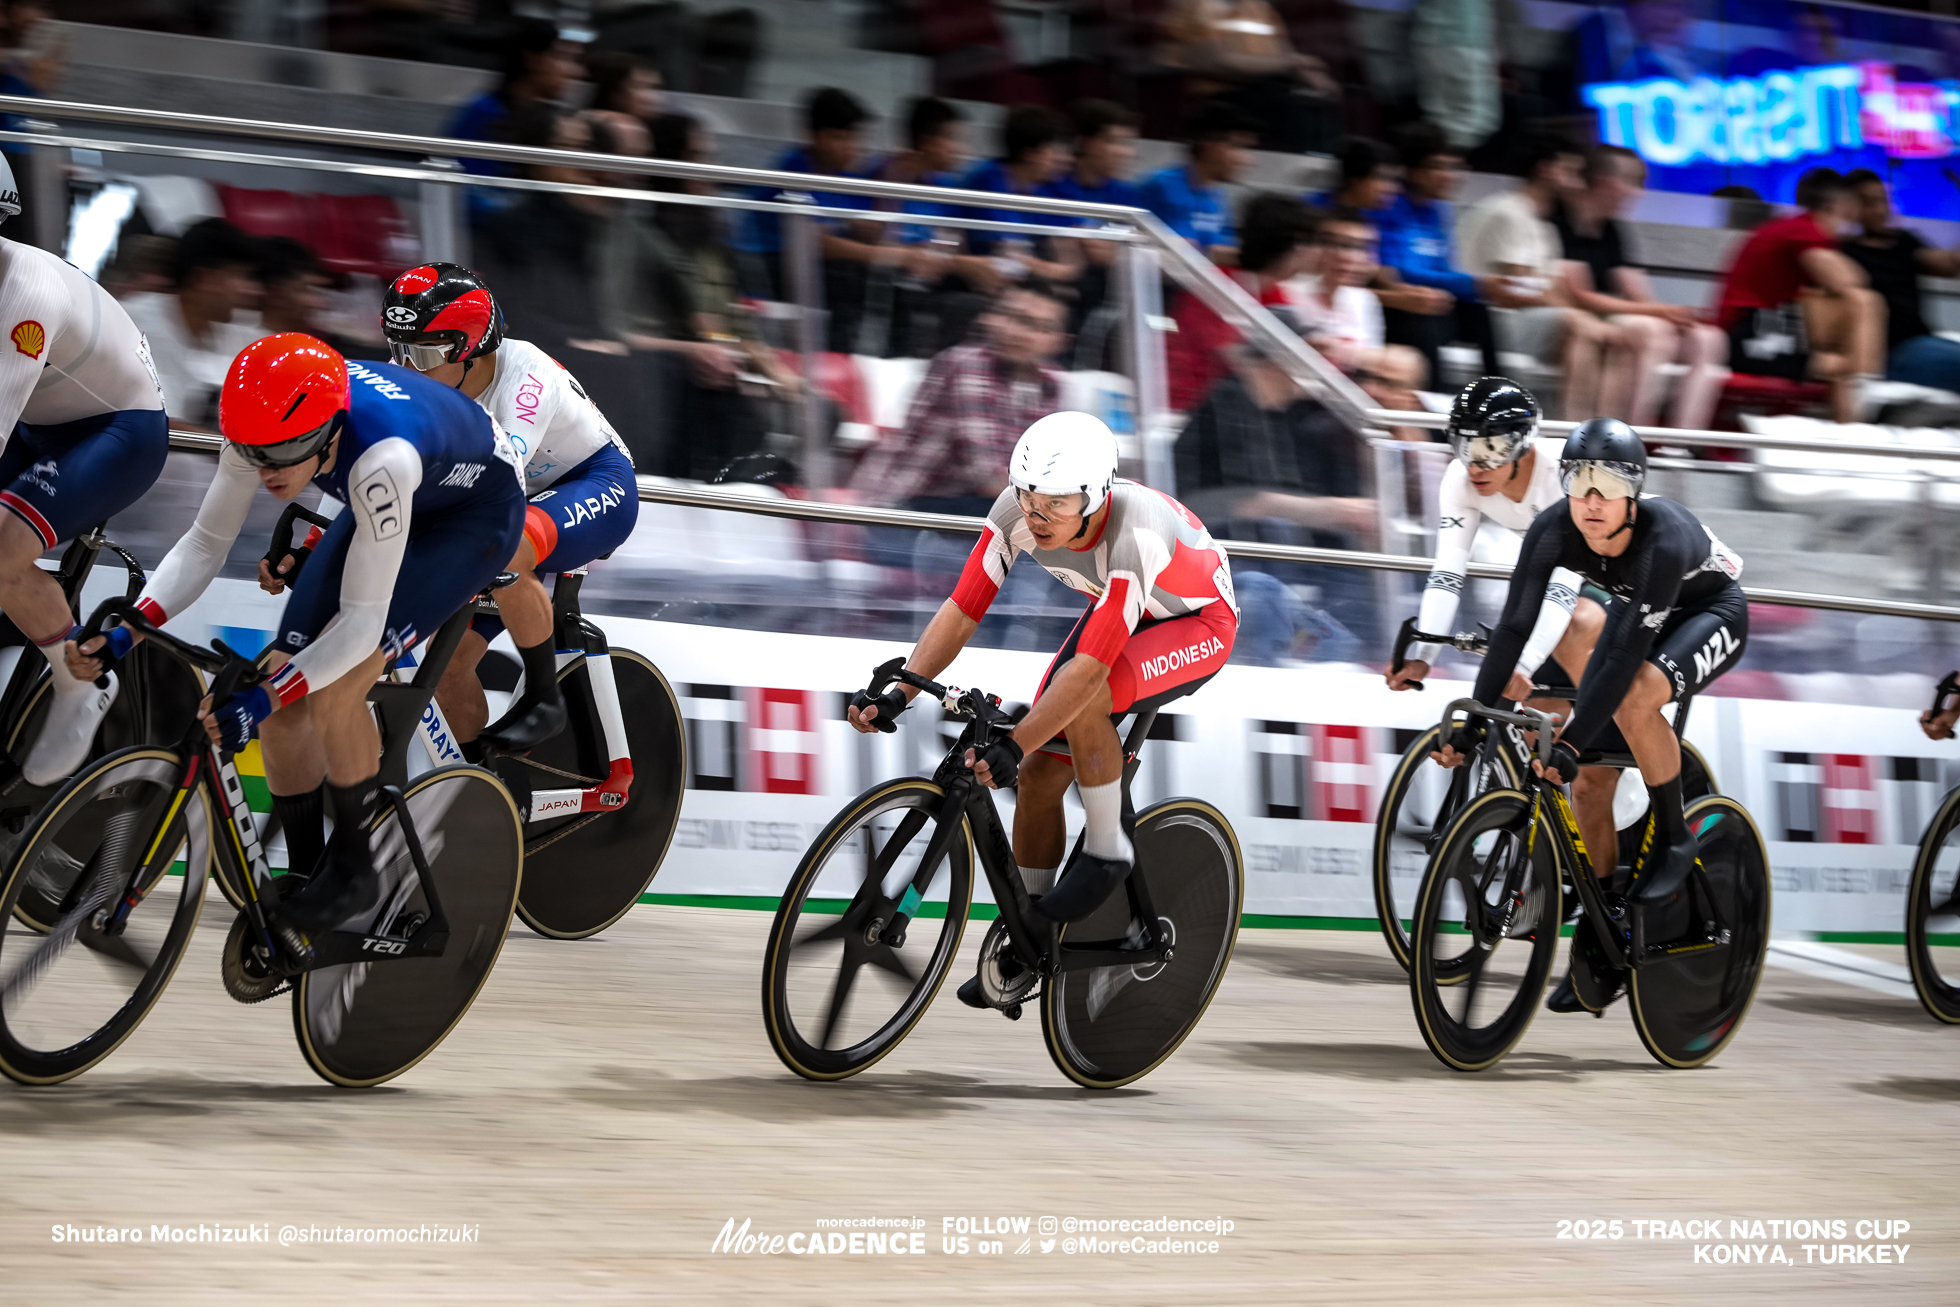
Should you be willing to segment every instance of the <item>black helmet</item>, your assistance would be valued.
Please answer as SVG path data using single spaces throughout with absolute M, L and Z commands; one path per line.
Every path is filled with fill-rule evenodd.
M 1498 468 L 1515 463 L 1529 451 L 1532 438 L 1537 434 L 1541 413 L 1538 402 L 1524 387 L 1506 377 L 1486 376 L 1463 388 L 1452 405 L 1447 431 L 1450 446 L 1459 460 L 1483 468 Z
M 1560 457 L 1561 482 L 1568 495 L 1583 495 L 1597 489 L 1605 498 L 1638 499 L 1649 464 L 1645 444 L 1629 425 L 1617 419 L 1601 417 L 1585 421 L 1569 435 Z
M 386 292 L 382 315 L 384 331 L 394 361 L 423 372 L 446 363 L 471 360 L 496 351 L 505 331 L 501 312 L 485 283 L 472 270 L 453 263 L 434 263 L 413 268 L 397 277 Z

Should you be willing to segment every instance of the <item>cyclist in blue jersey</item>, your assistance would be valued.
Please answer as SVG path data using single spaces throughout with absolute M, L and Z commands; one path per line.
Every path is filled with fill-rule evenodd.
M 53 694 L 39 738 L 20 766 L 28 784 L 54 785 L 79 767 L 119 686 L 112 677 L 103 688 L 70 674 L 61 653 L 75 623 L 61 587 L 36 561 L 56 544 L 99 525 L 140 498 L 159 477 L 168 451 L 168 427 L 163 398 L 145 339 L 119 303 L 83 273 L 53 254 L 9 240 L 0 240 L 0 509 L 0 609 L 50 662 Z M 21 209 L 11 171 L 0 156 L 0 222 Z
M 291 868 L 315 873 L 302 893 L 279 907 L 289 943 L 306 953 L 305 933 L 328 928 L 376 905 L 380 887 L 363 830 L 376 796 L 380 741 L 365 695 L 386 668 L 493 580 L 522 539 L 526 507 L 519 463 L 508 440 L 484 410 L 457 391 L 402 368 L 351 362 L 312 336 L 283 332 L 252 343 L 234 360 L 220 396 L 219 424 L 228 441 L 194 525 L 157 568 L 138 605 L 159 625 L 198 599 L 218 573 L 261 484 L 282 502 L 294 500 L 310 483 L 347 506 L 325 531 L 293 586 L 271 655 L 272 678 L 201 712 L 214 739 L 233 751 L 260 735 L 268 785 L 285 828 Z M 95 675 L 102 650 L 118 658 L 134 643 L 126 628 L 116 628 L 75 653 L 70 668 L 78 678 Z M 321 819 L 330 807 L 336 835 L 328 848 Z

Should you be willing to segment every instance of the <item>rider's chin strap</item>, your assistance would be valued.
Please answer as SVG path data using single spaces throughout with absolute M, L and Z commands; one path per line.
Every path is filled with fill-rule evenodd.
M 1622 532 L 1629 531 L 1634 522 L 1637 512 L 1637 497 L 1628 497 L 1628 511 L 1621 527 L 1610 533 L 1607 539 L 1612 539 Z
M 463 360 L 463 366 L 464 370 L 462 374 L 459 378 L 454 388 L 460 390 L 467 379 L 470 371 L 474 365 L 475 360 L 474 356 Z
M 1094 512 L 1084 513 L 1077 532 L 1071 538 L 1070 543 L 1081 540 L 1087 532 L 1088 525 L 1094 516 Z M 1110 494 L 1106 490 L 1105 499 L 1105 506 L 1109 503 Z M 1087 497 L 1085 491 L 1085 503 Z

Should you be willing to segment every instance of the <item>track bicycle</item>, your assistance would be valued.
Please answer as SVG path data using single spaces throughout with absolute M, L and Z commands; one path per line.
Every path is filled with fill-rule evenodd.
M 1908 887 L 1905 916 L 1905 946 L 1914 989 L 1928 1014 L 1944 1024 L 1960 1024 L 1960 873 L 1960 787 L 1946 793 L 1920 840 Z M 1950 672 L 1937 684 L 1931 710 L 1936 713 L 1950 707 L 1955 696 L 1960 694 L 1960 678 Z
M 1514 726 L 1500 722 L 1475 761 L 1449 770 L 1429 759 L 1446 734 L 1441 726 L 1413 733 L 1385 787 L 1376 819 L 1371 871 L 1378 922 L 1392 955 L 1407 971 L 1411 954 L 1409 925 L 1422 876 L 1454 815 L 1476 796 L 1496 788 L 1523 789 L 1522 778 L 1529 773 L 1530 746 Z M 1616 801 L 1616 823 L 1621 829 L 1619 863 L 1629 866 L 1638 844 L 1647 796 L 1636 769 L 1622 774 L 1621 801 Z M 1678 704 L 1673 723 L 1682 754 L 1683 799 L 1691 801 L 1717 791 L 1714 775 L 1698 749 L 1683 737 L 1692 698 Z M 1488 651 L 1487 631 L 1442 635 L 1420 632 L 1411 617 L 1403 622 L 1393 649 L 1392 671 L 1401 671 L 1411 644 L 1438 644 L 1480 657 Z M 1572 685 L 1534 684 L 1534 692 L 1545 698 L 1570 698 Z
M 1086 1088 L 1109 1089 L 1135 1081 L 1169 1058 L 1203 1016 L 1229 964 L 1243 909 L 1243 858 L 1235 834 L 1221 811 L 1199 799 L 1171 798 L 1135 813 L 1129 788 L 1156 711 L 1137 713 L 1124 741 L 1123 815 L 1135 849 L 1133 872 L 1088 919 L 1052 929 L 1036 917 L 993 799 L 963 762 L 966 749 L 982 750 L 1011 724 L 995 696 L 945 686 L 906 670 L 897 658 L 875 669 L 868 692 L 875 697 L 899 682 L 922 690 L 965 726 L 931 779 L 908 777 L 873 786 L 842 809 L 806 853 L 783 894 L 768 940 L 762 978 L 762 1010 L 771 1046 L 789 1069 L 812 1080 L 838 1080 L 857 1074 L 889 1054 L 920 1020 L 953 965 L 969 914 L 976 854 L 1000 912 L 980 946 L 979 975 L 988 1004 L 1013 1019 L 1038 1000 L 1048 1052 L 1064 1075 Z
M 1634 1025 L 1649 1053 L 1668 1067 L 1693 1068 L 1714 1059 L 1735 1035 L 1758 986 L 1767 947 L 1771 897 L 1766 844 L 1749 813 L 1733 798 L 1710 794 L 1685 805 L 1686 823 L 1699 842 L 1698 865 L 1671 904 L 1642 907 L 1608 891 L 1597 878 L 1563 787 L 1528 771 L 1521 786 L 1492 789 L 1465 804 L 1446 828 L 1422 884 L 1414 912 L 1411 993 L 1419 1028 L 1433 1053 L 1453 1070 L 1474 1071 L 1492 1066 L 1518 1043 L 1535 1014 L 1560 941 L 1562 891 L 1576 894 L 1583 912 L 1574 926 L 1571 963 L 1575 993 L 1585 1007 L 1601 1015 L 1625 973 Z M 1446 710 L 1442 728 L 1452 731 L 1459 715 L 1536 733 L 1539 761 L 1549 761 L 1558 717 L 1526 707 L 1509 713 L 1460 698 Z M 1632 755 L 1592 749 L 1581 754 L 1581 765 L 1627 767 Z
M 58 920 L 44 935 L 11 925 L 0 936 L 0 1071 L 23 1084 L 53 1084 L 72 1078 L 103 1060 L 128 1038 L 156 1002 L 187 949 L 212 867 L 243 888 L 245 903 L 222 946 L 221 969 L 228 994 L 250 1004 L 291 991 L 295 1035 L 310 1067 L 337 1086 L 368 1087 L 402 1074 L 433 1050 L 465 1015 L 499 955 L 517 895 L 523 853 L 516 809 L 501 782 L 484 769 L 466 765 L 435 768 L 404 784 L 388 779 L 470 618 L 467 607 L 443 624 L 413 684 L 376 686 L 374 697 L 388 763 L 368 835 L 384 891 L 378 908 L 310 940 L 310 957 L 289 944 L 267 906 L 305 882 L 303 874 L 273 879 L 233 758 L 213 744 L 195 719 L 173 747 L 132 746 L 94 761 L 66 783 L 30 825 L 0 884 L 0 909 L 11 910 L 36 879 L 60 886 Z M 92 638 L 111 619 L 132 625 L 150 646 L 212 676 L 214 700 L 259 681 L 263 670 L 219 641 L 207 650 L 156 628 L 127 598 L 98 606 L 83 637 Z
M 28 756 L 45 718 L 51 673 L 25 636 L 6 618 L 0 615 L 0 666 L 6 667 L 0 698 L 0 737 L 6 748 L 0 755 L 0 863 L 11 852 L 28 820 L 60 786 L 35 787 L 24 780 L 18 761 Z M 117 675 L 122 685 L 91 746 L 90 759 L 129 745 L 168 743 L 195 715 L 203 690 L 196 671 L 176 661 L 137 648 L 121 662 Z M 100 525 L 70 542 L 53 573 L 77 622 L 82 589 L 105 551 L 123 565 L 128 598 L 139 596 L 147 577 L 134 556 L 107 538 Z M 33 929 L 48 930 L 56 916 L 44 886 L 29 888 L 13 908 L 15 919 Z
M 555 576 L 553 602 L 559 683 L 569 715 L 566 729 L 533 749 L 513 754 L 487 748 L 481 764 L 499 776 L 512 795 L 523 823 L 525 867 L 517 908 L 517 916 L 539 934 L 560 939 L 584 938 L 604 930 L 638 903 L 666 856 L 679 820 L 687 776 L 685 723 L 675 691 L 655 665 L 635 651 L 612 648 L 600 628 L 582 615 L 579 600 L 585 567 Z M 458 764 L 466 759 L 438 705 L 432 698 L 421 709 L 414 727 L 434 765 Z M 296 522 L 311 523 L 315 533 L 330 520 L 296 505 L 288 506 L 275 529 L 274 551 L 301 555 L 287 576 L 295 575 L 314 536 L 295 549 L 290 547 Z M 409 754 L 404 751 L 393 783 L 405 783 Z M 496 615 L 494 599 L 479 598 L 475 611 Z

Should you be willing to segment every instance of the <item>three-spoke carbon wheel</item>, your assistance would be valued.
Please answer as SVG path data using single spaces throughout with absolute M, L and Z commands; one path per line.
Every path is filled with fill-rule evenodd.
M 678 822 L 687 776 L 685 727 L 677 696 L 654 664 L 630 651 L 614 649 L 610 656 L 634 771 L 627 805 L 617 810 L 550 819 L 526 825 L 525 873 L 517 915 L 537 933 L 560 939 L 584 938 L 604 930 L 637 904 L 664 860 Z M 523 768 L 535 790 L 599 784 L 608 773 L 607 746 L 595 711 L 574 711 L 567 729 L 527 754 L 498 760 L 499 771 Z M 568 705 L 592 705 L 587 663 L 583 658 L 561 670 L 560 685 Z
M 1631 973 L 1630 1004 L 1640 1039 L 1657 1061 L 1674 1068 L 1697 1068 L 1717 1056 L 1737 1032 L 1759 985 L 1769 937 L 1771 893 L 1767 848 L 1749 813 L 1734 800 L 1717 794 L 1686 805 L 1686 820 L 1697 838 L 1702 872 L 1689 881 L 1685 937 L 1662 954 L 1651 956 Z M 1648 934 L 1647 946 L 1667 943 Z
M 961 813 L 923 898 L 913 902 L 904 940 L 895 946 L 886 934 L 921 870 L 947 800 L 944 788 L 928 780 L 904 778 L 873 787 L 841 811 L 806 853 L 784 893 L 768 941 L 762 978 L 762 1010 L 770 1043 L 787 1067 L 810 1080 L 838 1080 L 855 1074 L 878 1062 L 911 1031 L 937 994 L 957 953 L 971 904 L 974 856 L 969 825 Z
M 170 747 L 176 745 L 194 716 L 204 691 L 198 673 L 179 661 L 139 643 L 123 661 L 117 673 L 122 683 L 121 691 L 104 718 L 88 756 L 93 760 L 127 748 L 142 746 Z M 46 716 L 51 686 L 44 677 L 6 744 L 15 760 L 26 759 L 37 739 Z M 13 909 L 15 919 L 33 929 L 46 931 L 58 917 L 56 906 L 29 885 Z M 25 832 L 10 832 L 0 825 L 0 867 L 5 867 Z M 221 887 L 229 898 L 232 890 L 221 880 Z
M 1906 952 L 1914 985 L 1924 1008 L 1936 1021 L 1960 1025 L 1960 901 L 1956 901 L 1956 890 L 1960 890 L 1960 788 L 1946 795 L 1920 842 L 1908 890 L 1905 923 Z
M 433 1051 L 466 1014 L 498 958 L 518 896 L 522 861 L 522 835 L 516 808 L 504 786 L 488 770 L 468 765 L 449 765 L 418 776 L 403 791 L 450 931 L 441 956 L 332 965 L 303 973 L 293 995 L 294 1025 L 305 1060 L 326 1080 L 345 1087 L 369 1087 L 401 1075 Z M 394 809 L 386 807 L 370 832 L 375 865 L 382 878 L 383 899 L 368 928 L 377 933 L 407 934 L 430 915 L 430 904 L 417 876 Z
M 1560 923 L 1560 880 L 1550 832 L 1540 829 L 1533 839 L 1531 799 L 1517 790 L 1489 791 L 1466 805 L 1446 831 L 1418 895 L 1414 917 L 1411 993 L 1419 1028 L 1432 1051 L 1446 1065 L 1461 1071 L 1483 1070 L 1501 1059 L 1525 1035 L 1557 953 Z
M 204 788 L 185 784 L 190 763 L 169 749 L 133 748 L 99 759 L 70 779 L 26 831 L 0 895 L 0 1069 L 22 1084 L 52 1084 L 74 1077 L 107 1057 L 135 1030 L 161 994 L 185 953 L 202 903 L 211 857 L 212 823 Z M 21 925 L 18 907 L 30 897 L 49 921 L 41 929 Z
M 1445 769 L 1428 758 L 1440 745 L 1440 726 L 1417 734 L 1405 750 L 1385 790 L 1376 822 L 1373 858 L 1373 886 L 1379 923 L 1392 955 L 1406 969 L 1410 966 L 1411 948 L 1408 926 L 1425 871 L 1444 830 L 1461 806 L 1483 793 L 1496 788 L 1517 789 L 1522 783 L 1516 760 L 1501 746 L 1457 769 Z
M 1161 801 L 1137 816 L 1134 839 L 1138 869 L 1173 954 L 1169 961 L 1060 971 L 1044 985 L 1041 1008 L 1044 1035 L 1052 1058 L 1066 1076 L 1087 1088 L 1111 1089 L 1139 1079 L 1170 1057 L 1197 1025 L 1216 993 L 1233 953 L 1243 909 L 1243 858 L 1233 829 L 1216 807 L 1194 798 Z M 1115 947 L 1139 947 L 1146 941 L 1143 926 L 1133 911 L 1128 887 L 1121 887 L 1088 918 L 1061 929 L 1063 951 L 1095 941 Z

